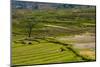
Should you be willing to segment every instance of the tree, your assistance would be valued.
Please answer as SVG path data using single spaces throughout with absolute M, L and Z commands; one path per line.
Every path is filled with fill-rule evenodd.
M 36 23 L 34 18 L 32 17 L 28 17 L 27 20 L 28 20 L 27 23 L 27 28 L 28 38 L 30 38 L 32 34 L 32 30 Z
M 29 28 L 28 32 L 28 36 L 30 39 L 31 35 L 33 26 L 32 22 L 29 22 L 28 30 Z

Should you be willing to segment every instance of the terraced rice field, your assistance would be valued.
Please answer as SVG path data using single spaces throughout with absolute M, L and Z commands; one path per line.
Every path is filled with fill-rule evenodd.
M 30 44 L 32 45 L 25 44 L 27 45 L 21 44 L 17 44 L 20 46 L 13 47 L 12 52 L 13 53 L 12 58 L 13 64 L 18 65 L 22 65 L 33 64 L 37 64 L 50 63 L 54 63 L 69 62 L 80 61 L 81 59 L 81 58 L 76 56 L 73 52 L 67 49 L 64 51 L 62 53 L 60 48 L 63 47 L 64 47 L 64 46 L 57 44 L 55 44 L 44 41 L 45 42 L 41 42 L 41 44 Z

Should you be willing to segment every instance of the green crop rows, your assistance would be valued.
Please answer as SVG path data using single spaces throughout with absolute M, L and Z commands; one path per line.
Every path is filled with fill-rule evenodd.
M 37 64 L 54 63 L 71 62 L 82 61 L 86 61 L 88 60 L 83 60 L 81 56 L 79 55 L 80 56 L 76 55 L 79 54 L 79 49 L 77 49 L 75 50 L 77 54 L 72 50 L 74 50 L 72 45 L 68 44 L 70 43 L 74 43 L 74 41 L 70 40 L 71 39 L 64 41 L 56 40 L 57 36 L 59 38 L 65 36 L 71 36 L 83 34 L 89 32 L 87 33 L 91 33 L 95 34 L 95 8 L 90 8 L 84 9 L 86 8 L 81 9 L 77 8 L 79 10 L 76 12 L 73 11 L 76 9 L 66 9 L 48 10 L 33 10 L 33 11 L 25 9 L 15 9 L 11 12 L 13 13 L 12 16 L 12 64 L 15 65 L 22 65 Z M 33 23 L 33 25 L 31 35 L 32 36 L 28 38 L 28 34 L 29 28 L 28 30 L 28 25 L 31 21 Z M 31 17 L 31 20 L 28 18 L 26 17 Z M 90 56 L 89 59 L 91 59 Z M 94 58 L 93 60 L 95 60 Z M 67 44 L 69 45 L 66 45 Z

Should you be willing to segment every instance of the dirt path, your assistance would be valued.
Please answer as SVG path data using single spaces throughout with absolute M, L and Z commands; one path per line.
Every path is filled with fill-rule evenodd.
M 66 27 L 55 25 L 51 25 L 47 24 L 49 25 L 43 25 L 45 26 L 57 28 L 64 29 L 69 29 Z

